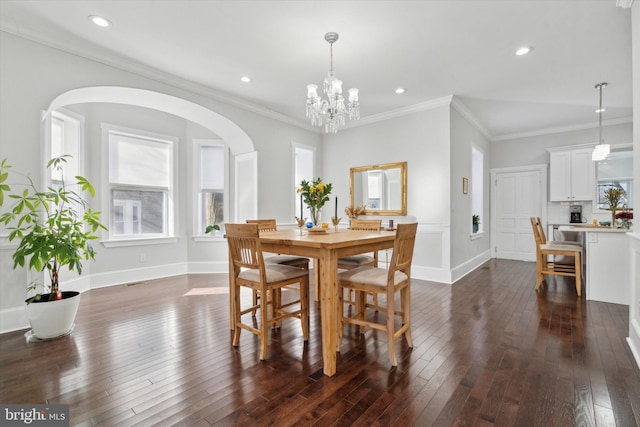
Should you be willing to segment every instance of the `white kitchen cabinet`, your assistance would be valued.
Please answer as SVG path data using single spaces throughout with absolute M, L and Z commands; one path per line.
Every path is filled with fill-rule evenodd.
M 594 178 L 595 170 L 591 155 L 593 147 L 579 149 L 556 151 L 550 151 L 550 164 L 549 195 L 550 201 L 588 201 L 593 199 L 595 189 Z

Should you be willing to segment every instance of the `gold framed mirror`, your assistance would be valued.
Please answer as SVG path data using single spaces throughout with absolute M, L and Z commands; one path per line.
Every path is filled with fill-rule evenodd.
M 407 195 L 407 162 L 392 163 L 357 167 L 350 168 L 350 188 L 351 206 L 366 205 L 366 215 L 406 215 L 407 209 L 406 199 Z

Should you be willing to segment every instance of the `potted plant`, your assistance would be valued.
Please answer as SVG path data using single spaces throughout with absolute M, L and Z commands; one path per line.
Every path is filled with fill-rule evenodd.
M 100 222 L 100 212 L 92 211 L 81 194 L 86 191 L 93 197 L 95 193 L 93 186 L 83 176 L 76 176 L 75 190 L 68 187 L 64 181 L 63 168 L 68 156 L 52 158 L 46 168 L 59 172 L 60 180 L 45 190 L 39 189 L 31 176 L 12 171 L 7 159 L 0 161 L 0 207 L 7 202 L 8 207 L 0 216 L 0 223 L 7 227 L 9 241 L 18 240 L 18 245 L 12 255 L 14 268 L 27 266 L 31 269 L 48 272 L 50 280 L 49 286 L 32 283 L 27 286 L 28 293 L 49 287 L 48 292 L 38 292 L 25 300 L 27 313 L 32 329 L 32 334 L 39 339 L 46 339 L 67 334 L 71 331 L 79 303 L 79 292 L 71 291 L 62 292 L 60 288 L 60 271 L 63 267 L 82 273 L 82 260 L 94 259 L 95 253 L 89 241 L 99 238 L 96 231 L 107 228 Z M 9 179 L 14 176 L 22 177 L 22 183 L 13 184 Z
M 296 192 L 301 194 L 302 201 L 306 204 L 310 211 L 311 221 L 314 227 L 318 227 L 320 220 L 320 212 L 325 203 L 329 201 L 329 197 L 328 197 L 332 190 L 332 183 L 323 183 L 321 178 L 318 177 L 315 181 L 310 182 L 303 180 Z
M 479 230 L 480 216 L 477 214 L 473 214 L 472 217 L 472 219 L 473 233 L 477 233 Z
M 626 192 L 620 187 L 609 187 L 605 192 L 604 196 L 606 201 L 609 205 L 609 209 L 611 212 L 612 217 L 611 226 L 612 228 L 616 228 L 616 212 L 620 206 L 619 205 L 624 199 Z

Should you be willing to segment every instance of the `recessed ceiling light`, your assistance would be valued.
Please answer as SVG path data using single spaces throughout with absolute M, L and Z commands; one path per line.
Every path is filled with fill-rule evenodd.
M 101 27 L 106 28 L 111 26 L 111 21 L 103 17 L 95 15 L 90 15 L 88 18 L 96 25 Z
M 604 108 L 599 108 L 601 109 L 596 109 L 595 112 L 597 113 L 601 113 L 606 111 L 606 109 Z
M 250 77 L 246 76 L 241 76 L 240 80 L 245 83 L 249 83 L 253 81 L 252 80 Z
M 533 47 L 527 46 L 522 46 L 524 47 L 520 47 L 517 51 L 516 49 L 515 55 L 520 56 L 526 55 L 526 54 L 530 53 L 533 49 Z
M 406 92 L 406 89 L 401 87 L 400 87 L 396 89 L 395 88 L 395 93 L 398 94 L 402 94 Z

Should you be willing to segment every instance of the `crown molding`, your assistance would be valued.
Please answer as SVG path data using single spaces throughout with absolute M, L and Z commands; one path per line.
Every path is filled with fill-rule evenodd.
M 494 142 L 518 139 L 566 132 L 588 129 L 599 127 L 599 122 L 592 122 L 590 123 L 579 124 L 573 125 L 563 126 L 541 129 L 533 131 L 499 135 L 493 138 L 492 141 Z M 614 119 L 603 120 L 602 125 L 605 126 L 610 126 L 631 123 L 634 121 L 632 116 Z
M 20 28 L 13 22 L 4 17 L 0 17 L 0 31 L 70 54 L 108 66 L 184 90 L 251 112 L 316 133 L 323 133 L 309 124 L 274 111 L 257 104 L 230 95 L 211 88 L 144 65 L 108 52 L 103 52 L 99 55 L 94 54 L 91 50 L 77 48 L 65 43 L 59 43 L 27 28 Z
M 460 114 L 475 128 L 486 138 L 490 141 L 493 141 L 493 137 L 487 129 L 460 99 L 459 97 L 453 96 L 452 103 L 452 107 Z
M 369 116 L 362 118 L 356 122 L 350 122 L 343 128 L 353 128 L 387 120 L 394 118 L 399 117 L 418 112 L 429 110 L 431 109 L 450 105 L 453 95 L 442 97 L 398 109 Z
M 631 8 L 634 0 L 616 0 L 616 5 L 617 7 L 626 8 Z

